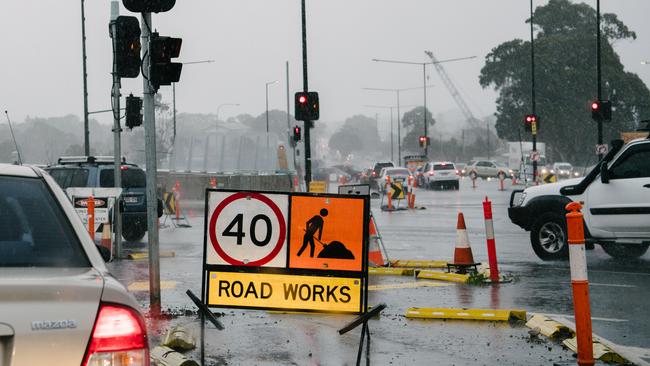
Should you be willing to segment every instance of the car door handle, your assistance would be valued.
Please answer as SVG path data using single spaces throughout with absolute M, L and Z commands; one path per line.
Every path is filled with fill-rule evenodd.
M 646 184 L 642 187 L 649 188 L 650 188 L 650 184 Z

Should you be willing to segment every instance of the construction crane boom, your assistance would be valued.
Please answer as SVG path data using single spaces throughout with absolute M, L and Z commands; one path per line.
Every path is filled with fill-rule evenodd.
M 462 97 L 441 63 L 436 58 L 431 51 L 424 51 L 430 58 L 436 70 L 440 76 L 444 84 L 450 93 L 454 100 L 469 123 L 473 126 L 477 126 L 479 120 L 475 117 Z

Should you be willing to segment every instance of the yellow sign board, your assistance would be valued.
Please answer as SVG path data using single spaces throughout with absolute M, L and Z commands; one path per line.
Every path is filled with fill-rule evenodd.
M 314 193 L 327 193 L 327 183 L 324 181 L 311 181 L 309 185 L 309 192 Z
M 403 185 L 401 182 L 391 182 L 389 192 L 389 194 L 393 200 L 394 199 L 401 200 L 405 198 L 404 190 Z
M 533 121 L 531 124 L 532 135 L 536 135 L 537 133 L 537 125 L 536 121 Z
M 362 296 L 362 278 L 349 278 L 253 273 L 231 272 L 222 272 L 208 271 L 208 277 L 207 306 L 305 310 L 310 310 L 357 313 L 361 312 Z

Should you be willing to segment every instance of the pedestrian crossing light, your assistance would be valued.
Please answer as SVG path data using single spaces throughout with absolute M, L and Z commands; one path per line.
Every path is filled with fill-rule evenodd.
M 535 114 L 527 114 L 524 119 L 525 123 L 526 130 L 532 132 L 533 132 L 535 135 L 540 128 L 540 121 L 539 117 Z
M 295 119 L 302 121 L 315 121 L 319 119 L 319 97 L 317 92 L 296 92 L 295 95 Z
M 596 121 L 611 121 L 611 102 L 609 101 L 596 100 L 591 103 L 592 119 Z
M 293 131 L 293 141 L 297 143 L 298 142 L 301 140 L 301 128 L 298 126 L 294 126 Z
M 126 97 L 126 126 L 130 129 L 142 125 L 142 112 L 141 114 L 142 106 L 142 99 L 131 94 Z
M 123 78 L 134 78 L 139 76 L 141 64 L 140 53 L 141 48 L 140 39 L 141 32 L 137 18 L 132 16 L 120 16 L 111 22 L 111 27 L 115 27 L 114 33 L 112 28 L 110 34 L 113 39 L 113 51 L 116 76 Z

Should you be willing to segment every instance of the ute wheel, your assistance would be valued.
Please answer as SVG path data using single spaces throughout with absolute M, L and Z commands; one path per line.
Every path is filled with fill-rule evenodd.
M 122 235 L 125 240 L 129 242 L 136 242 L 141 240 L 144 236 L 146 232 L 146 227 L 142 227 L 135 225 L 130 225 L 126 226 L 126 224 L 123 229 L 123 231 Z
M 601 244 L 601 246 L 606 253 L 612 257 L 618 259 L 635 259 L 640 257 L 644 255 L 647 251 L 650 245 L 650 244 L 621 244 L 611 243 L 609 244 Z
M 568 253 L 567 232 L 565 219 L 561 215 L 554 213 L 545 213 L 538 218 L 533 224 L 531 228 L 531 243 L 534 251 L 539 258 L 543 260 L 562 260 L 568 258 Z

